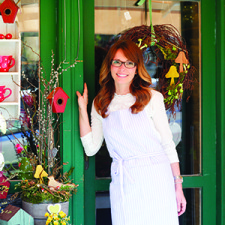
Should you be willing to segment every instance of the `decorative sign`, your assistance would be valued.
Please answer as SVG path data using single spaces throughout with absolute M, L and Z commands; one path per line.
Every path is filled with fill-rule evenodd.
M 53 214 L 52 213 L 58 214 L 59 213 L 61 209 L 61 205 L 60 204 L 56 204 L 52 205 L 54 204 L 49 204 L 47 208 L 49 213 Z

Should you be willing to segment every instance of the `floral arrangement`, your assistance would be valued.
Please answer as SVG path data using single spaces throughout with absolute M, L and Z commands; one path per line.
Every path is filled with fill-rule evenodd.
M 61 114 L 54 111 L 54 99 L 58 89 L 62 90 L 59 86 L 59 77 L 63 72 L 77 64 L 77 60 L 65 69 L 62 68 L 64 63 L 60 63 L 57 69 L 54 63 L 54 55 L 52 52 L 51 71 L 48 77 L 44 72 L 45 70 L 40 66 L 37 74 L 38 80 L 38 87 L 35 86 L 33 81 L 30 82 L 29 78 L 26 77 L 26 74 L 22 73 L 23 78 L 22 83 L 28 88 L 24 89 L 21 85 L 21 97 L 24 110 L 20 118 L 21 130 L 23 141 L 16 139 L 17 143 L 14 144 L 18 159 L 19 158 L 27 158 L 32 168 L 32 177 L 27 179 L 22 177 L 22 181 L 16 185 L 16 189 L 20 190 L 22 200 L 33 203 L 50 202 L 63 202 L 68 201 L 71 195 L 77 191 L 77 185 L 73 184 L 69 178 L 74 168 L 63 174 L 61 172 L 64 163 L 60 163 L 60 158 L 59 154 L 60 147 L 58 141 L 59 134 L 60 116 Z M 38 64 L 41 65 L 41 59 Z M 20 168 L 23 167 L 21 163 Z M 17 83 L 13 80 L 15 84 Z
M 77 185 L 71 184 L 71 183 L 68 177 L 72 173 L 73 167 L 69 173 L 65 172 L 62 178 L 61 176 L 58 180 L 60 181 L 54 181 L 59 184 L 57 185 L 59 186 L 53 185 L 49 186 L 48 178 L 44 177 L 42 182 L 38 179 L 27 180 L 23 180 L 19 183 L 15 185 L 15 188 L 21 190 L 21 197 L 24 201 L 29 202 L 36 204 L 41 203 L 47 203 L 52 202 L 50 203 L 64 202 L 68 201 L 70 197 L 71 197 L 73 193 L 76 193 L 77 189 Z
M 49 214 L 48 211 L 45 215 L 45 217 L 47 217 L 46 225 L 67 225 L 69 220 L 70 220 L 70 217 L 66 217 L 68 216 L 62 211 L 61 210 L 58 214 L 54 213 Z

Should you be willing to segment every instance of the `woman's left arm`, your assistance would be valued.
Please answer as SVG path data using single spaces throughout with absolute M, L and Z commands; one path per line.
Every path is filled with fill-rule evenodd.
M 181 215 L 185 212 L 186 208 L 186 200 L 183 193 L 182 186 L 182 179 L 179 179 L 180 173 L 180 169 L 178 156 L 176 151 L 176 147 L 173 141 L 173 138 L 172 133 L 169 126 L 165 108 L 164 101 L 162 94 L 158 92 L 154 91 L 150 104 L 150 110 L 151 108 L 153 114 L 152 117 L 156 130 L 158 131 L 161 137 L 161 140 L 162 146 L 167 155 L 170 162 L 171 167 L 174 178 L 177 204 L 178 215 L 180 216 Z
M 176 163 L 171 163 L 171 167 L 174 178 L 175 186 L 176 198 L 177 202 L 177 206 L 178 216 L 182 215 L 185 211 L 186 209 L 186 200 L 183 193 L 182 184 L 183 180 L 180 176 L 180 171 L 179 162 L 174 162 Z

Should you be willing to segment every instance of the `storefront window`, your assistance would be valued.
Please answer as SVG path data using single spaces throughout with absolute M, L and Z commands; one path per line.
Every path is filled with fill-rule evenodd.
M 22 123 L 21 122 L 24 115 L 23 102 L 24 96 L 33 94 L 35 100 L 38 95 L 38 81 L 37 76 L 39 64 L 39 9 L 39 0 L 22 0 L 17 3 L 19 8 L 14 23 L 4 23 L 0 15 L 0 33 L 6 34 L 7 33 L 12 33 L 12 39 L 7 41 L 5 40 L 0 40 L 1 47 L 0 48 L 0 55 L 11 55 L 15 60 L 15 66 L 13 67 L 6 73 L 0 72 L 0 83 L 6 87 L 11 89 L 12 93 L 11 96 L 0 103 L 1 124 L 6 124 L 6 132 L 0 132 L 0 151 L 3 154 L 5 162 L 5 168 L 15 172 L 18 167 L 18 159 L 14 144 L 25 141 L 24 140 L 21 130 Z M 1 4 L 4 0 L 0 0 Z M 25 77 L 22 75 L 25 74 Z M 27 80 L 28 77 L 29 83 Z

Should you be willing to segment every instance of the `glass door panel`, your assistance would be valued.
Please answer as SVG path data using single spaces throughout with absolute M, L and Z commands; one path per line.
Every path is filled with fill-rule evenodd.
M 182 175 L 196 175 L 201 173 L 201 159 L 200 155 L 201 143 L 201 125 L 200 110 L 201 106 L 200 89 L 200 81 L 201 81 L 199 68 L 200 56 L 200 37 L 199 33 L 200 25 L 199 2 L 159 1 L 154 1 L 152 4 L 152 21 L 153 25 L 158 24 L 172 24 L 178 31 L 186 41 L 190 56 L 191 62 L 194 66 L 196 70 L 194 74 L 195 83 L 192 93 L 184 93 L 182 103 L 182 107 L 176 109 L 176 114 L 172 115 L 169 109 L 167 113 L 180 161 Z M 135 1 L 105 1 L 95 0 L 95 88 L 97 93 L 99 89 L 98 79 L 100 67 L 109 47 L 119 33 L 135 26 L 139 26 L 143 24 L 150 25 L 148 10 L 144 4 L 138 7 L 134 5 Z M 110 161 L 105 144 L 96 156 L 96 177 L 109 177 L 110 165 Z M 146 68 L 151 76 L 154 84 L 157 84 L 158 80 L 156 73 L 157 68 L 153 66 L 155 64 L 147 64 Z
M 192 1 L 152 1 L 152 21 L 153 25 L 164 24 L 170 24 L 174 26 L 185 40 L 190 55 L 191 63 L 195 68 L 194 78 L 195 80 L 193 92 L 184 92 L 182 103 L 180 109 L 177 106 L 175 116 L 168 109 L 167 114 L 177 151 L 179 156 L 182 175 L 191 176 L 197 176 L 201 174 L 201 97 L 200 93 L 201 89 L 200 60 L 200 3 Z M 115 40 L 118 34 L 126 30 L 135 26 L 146 25 L 150 26 L 149 14 L 147 4 L 138 7 L 134 5 L 136 1 L 130 1 L 126 0 L 120 1 L 113 0 L 107 1 L 95 0 L 95 89 L 97 94 L 99 87 L 98 80 L 101 64 L 110 46 Z M 110 181 L 110 167 L 111 161 L 105 143 L 95 157 L 96 193 L 96 224 L 101 225 L 104 220 L 110 220 L 110 217 L 104 218 L 109 212 L 109 200 L 108 185 Z M 201 188 L 188 188 L 184 190 L 188 202 L 187 211 L 184 215 L 180 217 L 180 224 L 185 225 L 197 225 L 201 224 Z M 154 86 L 157 86 L 158 78 L 156 74 L 157 68 L 153 63 L 146 64 L 146 68 L 152 79 Z M 149 53 L 148 57 L 154 62 L 154 54 Z

